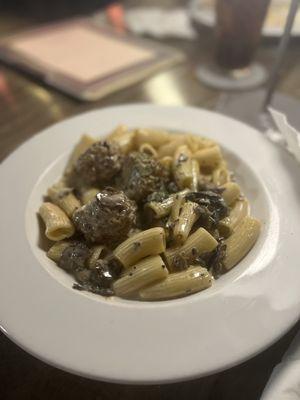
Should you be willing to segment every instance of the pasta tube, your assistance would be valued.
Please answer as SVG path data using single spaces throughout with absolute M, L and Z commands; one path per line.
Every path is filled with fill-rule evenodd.
M 107 139 L 109 140 L 118 139 L 124 135 L 128 132 L 128 127 L 125 125 L 118 125 L 112 132 L 108 134 Z
M 142 128 L 140 129 L 136 129 L 135 134 L 136 132 L 136 142 L 138 147 L 142 146 L 141 145 L 146 143 L 151 145 L 152 147 L 157 148 L 158 148 L 166 143 L 170 140 L 170 134 L 166 131 L 158 129 L 148 129 Z
M 164 252 L 166 247 L 165 233 L 163 228 L 156 227 L 138 233 L 132 236 L 119 245 L 114 251 L 115 256 L 122 264 L 126 268 L 134 264 L 143 258 L 152 255 L 156 255 Z
M 91 254 L 87 262 L 87 264 L 90 269 L 94 269 L 98 260 L 105 257 L 106 256 L 108 252 L 105 246 L 101 245 L 96 245 L 98 246 L 94 246 L 91 250 Z
M 72 217 L 73 213 L 79 208 L 81 207 L 81 203 L 80 202 L 73 193 L 71 189 L 70 188 L 66 188 L 61 186 L 61 183 L 58 183 L 49 188 L 47 193 L 53 203 L 60 207 L 68 216 L 68 217 Z
M 180 146 L 185 144 L 185 136 L 183 135 L 177 135 L 177 134 L 172 137 L 172 140 L 167 143 L 163 145 L 158 148 L 158 157 L 161 158 L 167 156 L 173 156 L 176 149 Z
M 145 300 L 157 300 L 170 299 L 198 292 L 211 286 L 213 278 L 205 268 L 196 266 L 192 266 L 184 271 L 170 274 L 167 278 L 155 284 L 140 290 L 139 295 L 140 299 Z
M 246 216 L 237 227 L 235 231 L 229 238 L 225 240 L 226 248 L 226 254 L 224 260 L 224 266 L 226 270 L 228 270 L 235 266 L 244 256 L 248 253 L 255 243 L 258 237 L 260 230 L 260 221 L 249 216 Z
M 86 204 L 90 201 L 98 194 L 100 190 L 97 188 L 90 188 L 86 190 L 81 194 L 81 199 L 83 204 L 85 205 Z
M 166 156 L 159 159 L 160 164 L 164 166 L 166 169 L 170 171 L 172 168 L 173 161 L 173 157 L 169 156 Z
M 163 261 L 160 256 L 151 256 L 143 259 L 125 272 L 123 276 L 113 283 L 113 289 L 115 294 L 121 297 L 127 297 L 135 293 L 142 288 L 153 283 L 153 282 L 161 280 L 167 277 L 168 271 Z
M 212 180 L 214 184 L 218 186 L 222 185 L 226 183 L 230 180 L 229 172 L 224 162 L 219 167 L 213 170 L 212 175 Z
M 230 221 L 228 217 L 225 218 L 219 222 L 217 227 L 219 233 L 222 238 L 227 238 L 232 234 L 233 230 L 230 224 Z
M 209 252 L 215 249 L 218 243 L 216 239 L 208 232 L 204 228 L 200 228 L 189 236 L 184 244 L 180 247 L 171 248 L 167 249 L 165 253 L 165 257 L 167 264 L 170 268 L 174 268 L 178 267 L 178 260 L 182 260 L 189 261 L 195 259 L 199 255 L 205 252 Z
M 73 169 L 74 165 L 80 156 L 82 154 L 97 141 L 96 139 L 86 134 L 81 137 L 79 141 L 74 148 L 69 158 L 67 165 L 65 169 L 64 175 L 69 175 Z
M 39 209 L 39 213 L 44 222 L 46 226 L 45 234 L 47 238 L 54 241 L 58 241 L 70 237 L 75 233 L 75 229 L 72 223 L 64 211 L 54 204 L 49 202 L 44 202 Z
M 228 206 L 230 206 L 238 199 L 241 194 L 241 190 L 239 185 L 237 183 L 233 182 L 228 182 L 221 187 L 224 189 L 225 189 L 222 194 L 222 196 L 225 202 Z
M 123 125 L 119 125 L 108 137 L 109 141 L 114 141 L 119 147 L 122 152 L 126 154 L 131 151 L 135 149 L 135 136 L 136 134 L 134 130 L 129 130 L 128 127 L 127 127 Z
M 184 194 L 178 193 L 176 193 L 174 198 L 174 202 L 172 206 L 170 215 L 166 225 L 168 229 L 169 228 L 172 228 L 179 217 L 179 215 L 181 208 L 185 201 L 185 199 Z
M 175 194 L 171 195 L 167 198 L 161 202 L 157 202 L 153 201 L 146 203 L 145 208 L 146 209 L 151 209 L 153 213 L 153 215 L 155 219 L 159 219 L 164 217 L 168 215 L 171 211 L 173 205 L 174 205 L 177 196 L 181 196 L 181 198 L 184 198 L 182 197 L 190 191 L 187 189 L 182 191 Z M 178 215 L 179 213 L 179 208 L 178 210 Z
M 219 224 L 222 230 L 226 232 L 227 232 L 227 236 L 232 233 L 232 232 L 238 225 L 243 219 L 243 218 L 249 214 L 249 204 L 247 200 L 245 199 L 241 199 L 243 200 L 237 200 L 235 203 L 228 216 L 221 220 Z
M 201 136 L 195 135 L 193 135 L 193 140 L 198 146 L 198 150 L 204 149 L 207 148 L 216 146 L 218 144 L 214 140 L 206 138 Z
M 205 167 L 214 168 L 221 162 L 222 158 L 221 151 L 219 146 L 212 146 L 214 147 L 205 148 L 194 153 L 194 156 L 200 164 L 200 167 Z
M 245 217 L 250 214 L 249 213 L 249 205 L 248 200 L 244 198 L 245 199 L 239 200 L 237 200 L 230 212 L 229 216 L 230 222 L 232 229 L 235 229 L 243 219 Z
M 49 258 L 57 263 L 59 260 L 64 250 L 68 247 L 69 247 L 70 243 L 69 241 L 59 241 L 52 245 L 50 249 L 48 250 L 47 255 Z
M 180 243 L 184 243 L 186 240 L 194 224 L 199 217 L 198 208 L 199 208 L 197 204 L 190 201 L 187 201 L 182 207 L 180 214 L 179 213 L 179 218 L 175 221 L 173 231 L 173 236 L 176 242 Z
M 164 217 L 168 215 L 170 213 L 172 206 L 174 202 L 174 198 L 175 197 L 171 196 L 161 202 L 155 202 L 153 201 L 145 204 L 145 210 L 151 210 L 152 214 L 155 219 L 159 219 Z
M 192 153 L 196 152 L 198 149 L 198 143 L 195 136 L 190 134 L 188 134 L 186 135 L 185 144 L 188 146 Z
M 193 180 L 192 162 L 191 153 L 189 149 L 186 145 L 181 145 L 183 146 L 179 146 L 175 153 L 173 163 L 173 173 L 175 181 L 179 188 L 183 189 L 186 188 L 190 188 L 192 184 Z
M 157 152 L 153 146 L 151 144 L 147 143 L 143 143 L 139 148 L 139 151 L 147 154 L 155 158 L 157 158 Z
M 199 178 L 200 172 L 198 161 L 194 159 L 192 159 L 192 175 L 191 190 L 193 191 L 197 191 L 198 189 Z
M 137 234 L 137 233 L 141 233 L 142 231 L 141 229 L 137 228 L 133 228 L 129 231 L 128 236 L 129 237 L 130 237 Z

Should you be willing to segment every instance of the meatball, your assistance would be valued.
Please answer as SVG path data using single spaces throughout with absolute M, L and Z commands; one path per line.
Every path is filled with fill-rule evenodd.
M 130 153 L 125 159 L 120 184 L 123 189 L 129 198 L 133 199 L 138 202 L 142 201 L 146 201 L 147 196 L 152 193 L 158 191 L 166 191 L 165 185 L 166 185 L 168 177 L 168 173 L 166 169 L 150 155 L 140 152 Z
M 120 272 L 110 260 L 98 260 L 95 267 L 92 271 L 91 273 L 90 282 L 94 287 L 103 288 L 111 288 L 112 284 L 117 277 L 119 276 Z
M 95 243 L 106 243 L 107 245 L 116 244 L 124 240 L 127 236 L 129 231 L 136 223 L 136 204 L 127 197 L 122 191 L 118 191 L 112 188 L 107 188 L 99 192 L 94 199 L 73 213 L 73 220 L 78 230 L 83 233 L 87 241 Z
M 79 285 L 74 283 L 73 288 L 80 290 L 86 290 L 98 294 L 105 296 L 110 296 L 114 294 L 112 287 L 113 282 L 120 276 L 121 266 L 112 259 L 101 259 L 98 260 L 94 269 L 90 270 L 82 270 L 74 274 Z
M 100 141 L 95 143 L 85 152 L 80 156 L 75 165 L 75 173 L 85 184 L 90 185 L 108 183 L 121 170 L 123 157 L 117 145 L 113 143 L 109 143 L 105 141 Z
M 88 247 L 85 243 L 78 241 L 73 241 L 69 246 L 65 248 L 58 262 L 59 267 L 69 272 L 73 272 L 78 271 L 85 268 L 86 261 L 90 255 L 90 251 Z

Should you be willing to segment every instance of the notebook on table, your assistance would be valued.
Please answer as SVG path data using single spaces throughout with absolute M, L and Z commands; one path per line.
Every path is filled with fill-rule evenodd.
M 0 40 L 0 60 L 18 67 L 37 76 L 48 84 L 53 86 L 77 98 L 90 101 L 98 99 L 115 91 L 140 81 L 151 74 L 184 60 L 182 53 L 163 45 L 150 41 L 116 33 L 108 28 L 97 26 L 90 18 L 81 18 L 47 25 L 27 31 Z

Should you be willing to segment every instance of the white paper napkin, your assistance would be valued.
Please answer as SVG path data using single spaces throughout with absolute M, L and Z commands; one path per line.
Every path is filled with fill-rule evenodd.
M 270 107 L 269 109 L 270 114 L 278 130 L 279 131 L 275 131 L 270 129 L 266 133 L 271 140 L 280 144 L 286 147 L 288 151 L 294 155 L 298 162 L 300 162 L 300 133 L 292 126 L 288 123 L 286 116 L 282 113 Z
M 196 37 L 196 33 L 191 25 L 187 11 L 183 8 L 165 9 L 153 7 L 140 7 L 126 10 L 126 21 L 128 26 L 131 31 L 137 34 L 146 34 L 157 38 L 168 37 L 176 37 L 186 39 L 193 39 Z
M 300 400 L 300 331 L 291 344 L 281 363 L 276 366 L 262 395 L 261 400 Z

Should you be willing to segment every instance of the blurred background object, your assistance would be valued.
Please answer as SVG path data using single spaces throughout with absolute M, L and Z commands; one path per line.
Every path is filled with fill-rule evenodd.
M 183 61 L 184 57 L 182 53 L 168 46 L 164 46 L 150 40 L 140 39 L 126 33 L 123 6 L 118 3 L 106 3 L 105 16 L 106 25 L 103 25 L 98 15 L 65 19 L 41 25 L 34 29 L 29 29 L 3 39 L 0 43 L 0 59 L 7 63 L 27 72 L 60 90 L 81 100 L 93 101 L 140 81 L 162 69 Z
M 126 28 L 125 18 L 123 5 L 121 3 L 117 2 L 112 2 L 108 4 L 106 8 L 106 12 L 107 18 L 110 24 L 119 32 L 125 32 Z
M 266 387 L 260 400 L 298 400 L 300 397 L 300 381 L 299 377 L 300 365 L 300 332 L 298 332 L 288 350 L 284 356 L 282 360 L 274 370 Z
M 97 10 L 106 8 L 110 15 L 117 12 L 110 10 L 123 7 L 121 2 L 114 0 L 55 0 L 51 1 L 43 0 L 2 0 L 0 2 L 2 11 L 7 12 L 12 12 L 16 15 L 24 16 L 32 18 L 41 22 L 43 22 L 77 16 L 80 15 L 89 15 Z M 110 20 L 114 21 L 116 18 L 119 24 L 119 15 L 115 16 Z M 119 14 L 120 10 L 116 13 Z
M 189 16 L 185 7 L 175 7 L 171 9 L 167 8 L 160 8 L 151 6 L 153 7 L 137 7 L 130 9 L 126 12 L 126 22 L 129 30 L 134 33 L 153 37 L 158 39 L 161 38 L 169 38 L 196 39 L 196 32 L 191 25 Z

